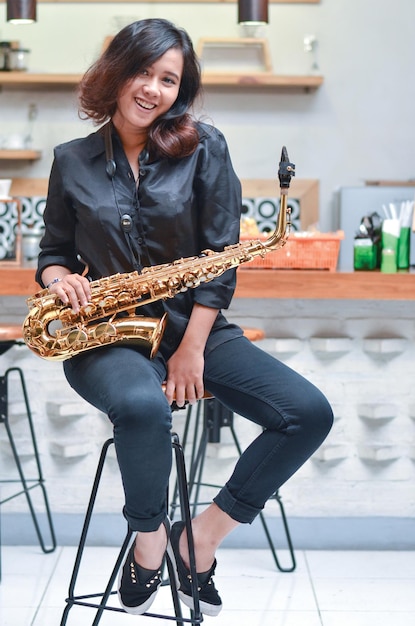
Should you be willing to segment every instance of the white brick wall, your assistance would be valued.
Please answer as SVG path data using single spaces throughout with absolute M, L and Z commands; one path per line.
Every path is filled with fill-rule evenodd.
M 415 515 L 415 389 L 413 381 L 415 355 L 413 311 L 410 303 L 379 302 L 305 301 L 264 300 L 259 302 L 235 300 L 227 317 L 245 326 L 257 326 L 266 330 L 266 339 L 258 344 L 310 379 L 326 394 L 334 409 L 335 424 L 326 442 L 281 490 L 288 515 L 298 517 L 354 517 L 377 516 L 409 518 Z M 112 433 L 108 419 L 79 398 L 64 380 L 61 364 L 41 360 L 21 345 L 0 356 L 0 373 L 12 365 L 20 366 L 25 373 L 49 498 L 54 513 L 83 514 L 102 442 Z M 209 444 L 205 475 L 211 483 L 223 483 L 236 461 L 236 452 L 227 429 L 223 429 L 220 444 Z M 98 501 L 98 510 L 102 512 L 119 512 L 124 502 L 116 460 L 113 454 L 105 470 L 105 488 Z M 12 387 L 11 394 L 11 420 L 17 437 L 24 447 L 23 464 L 28 471 L 33 465 L 33 456 L 28 452 L 25 420 L 21 416 L 21 395 Z M 0 320 L 14 323 L 25 315 L 25 306 L 20 298 L 2 298 L 0 304 Z M 4 430 L 0 425 L 0 472 L 3 477 L 12 477 L 13 470 Z M 235 422 L 242 444 L 248 443 L 259 430 L 237 416 Z M 7 512 L 27 512 L 25 499 L 19 498 L 7 504 Z M 181 432 L 184 421 L 184 411 L 174 417 L 175 429 Z

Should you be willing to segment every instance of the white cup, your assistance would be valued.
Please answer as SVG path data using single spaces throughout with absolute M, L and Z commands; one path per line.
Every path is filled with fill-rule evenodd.
M 0 179 L 0 200 L 3 199 L 8 199 L 10 196 L 10 190 L 12 182 L 12 180 L 10 179 Z
M 9 134 L 5 139 L 4 146 L 7 149 L 17 149 L 17 150 L 26 148 L 26 139 L 24 135 L 19 133 Z

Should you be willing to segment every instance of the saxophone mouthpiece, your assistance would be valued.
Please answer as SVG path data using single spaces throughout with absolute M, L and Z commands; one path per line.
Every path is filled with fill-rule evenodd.
M 290 185 L 291 179 L 295 174 L 295 164 L 290 163 L 286 147 L 283 145 L 281 156 L 281 160 L 279 166 L 278 176 L 280 181 L 280 189 L 288 189 Z

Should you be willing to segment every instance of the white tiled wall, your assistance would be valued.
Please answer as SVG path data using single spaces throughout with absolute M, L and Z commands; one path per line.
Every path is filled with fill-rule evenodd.
M 295 517 L 338 518 L 376 517 L 411 518 L 415 513 L 415 388 L 413 382 L 415 351 L 415 325 L 410 303 L 355 301 L 262 300 L 257 302 L 235 299 L 228 317 L 244 326 L 264 328 L 267 336 L 259 345 L 310 379 L 326 394 L 334 409 L 335 419 L 333 430 L 324 444 L 281 490 L 288 515 Z M 13 365 L 22 367 L 25 373 L 51 507 L 55 513 L 80 514 L 84 511 L 101 444 L 112 433 L 107 418 L 75 395 L 64 379 L 61 364 L 41 360 L 22 346 L 14 348 L 0 357 L 0 372 Z M 210 444 L 205 468 L 210 482 L 223 483 L 235 463 L 236 453 L 227 428 L 222 430 L 221 444 Z M 118 512 L 122 506 L 122 492 L 116 460 L 112 456 L 105 471 L 105 489 L 98 502 L 99 512 Z M 11 420 L 17 436 L 25 448 L 24 465 L 29 470 L 34 460 L 28 451 L 20 395 L 11 389 Z M 1 299 L 0 320 L 13 323 L 24 317 L 25 305 L 20 298 Z M 12 475 L 11 457 L 0 425 L 0 474 L 5 477 Z M 257 434 L 257 427 L 236 417 L 236 428 L 244 445 Z M 21 497 L 7 504 L 7 512 L 26 512 L 27 506 Z M 184 422 L 184 412 L 178 412 L 174 419 L 175 428 L 180 432 Z

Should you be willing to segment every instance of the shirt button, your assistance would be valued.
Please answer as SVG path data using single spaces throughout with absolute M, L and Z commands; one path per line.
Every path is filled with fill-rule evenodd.
M 143 242 L 143 240 L 140 236 L 137 240 L 138 244 L 142 244 Z

